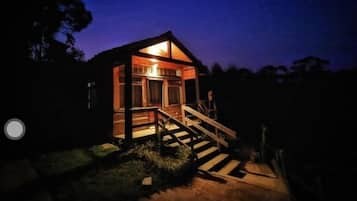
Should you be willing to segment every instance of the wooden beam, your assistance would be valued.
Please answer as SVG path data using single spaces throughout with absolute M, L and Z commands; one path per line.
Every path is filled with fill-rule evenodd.
M 133 137 L 132 132 L 132 66 L 131 57 L 130 57 L 125 65 L 125 84 L 124 88 L 125 100 L 125 141 L 127 144 L 131 143 Z
M 199 74 L 197 66 L 195 69 L 196 74 L 195 81 L 196 98 L 196 103 L 199 103 L 200 99 L 199 83 Z
M 157 59 L 163 61 L 171 62 L 173 63 L 185 65 L 192 66 L 196 66 L 196 64 L 194 63 L 187 62 L 178 60 L 165 57 L 157 56 L 144 53 L 140 52 L 137 52 L 132 55 L 148 58 Z

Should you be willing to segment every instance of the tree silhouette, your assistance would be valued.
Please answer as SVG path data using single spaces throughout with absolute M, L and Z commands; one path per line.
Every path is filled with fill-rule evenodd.
M 223 74 L 223 71 L 221 65 L 218 63 L 214 63 L 212 67 L 211 73 L 212 71 L 212 76 L 218 76 Z
M 329 61 L 322 59 L 318 57 L 310 56 L 309 56 L 302 59 L 297 60 L 293 62 L 293 66 L 291 68 L 293 71 L 302 73 L 311 72 L 318 72 L 325 71 L 326 69 L 326 67 L 329 63 Z
M 8 44 L 9 48 L 17 52 L 17 57 L 21 57 L 22 60 L 29 58 L 36 61 L 48 60 L 50 50 L 53 46 L 56 50 L 59 41 L 55 42 L 57 34 L 62 34 L 66 41 L 65 45 L 68 47 L 64 50 L 76 58 L 80 55 L 79 51 L 75 50 L 73 33 L 78 32 L 87 27 L 87 26 L 92 20 L 92 15 L 85 7 L 84 3 L 80 0 L 34 0 L 32 1 L 26 1 L 19 3 L 10 3 L 10 5 L 6 5 L 11 14 L 6 19 L 10 18 L 11 20 L 5 21 L 5 29 L 8 37 L 12 43 Z

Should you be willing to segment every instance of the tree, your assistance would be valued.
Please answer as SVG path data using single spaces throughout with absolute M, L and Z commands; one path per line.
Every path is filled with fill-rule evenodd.
M 51 51 L 59 51 L 58 47 L 59 43 L 63 43 L 62 51 L 69 52 L 69 55 L 74 57 L 72 58 L 80 58 L 80 51 L 75 49 L 73 33 L 78 32 L 87 27 L 92 20 L 92 15 L 85 7 L 84 3 L 80 0 L 31 0 L 33 1 L 16 2 L 6 6 L 10 13 L 1 17 L 5 20 L 7 36 L 10 40 L 8 42 L 8 49 L 10 53 L 16 51 L 18 59 L 24 60 L 29 59 L 37 61 L 48 61 Z M 59 33 L 65 38 L 65 43 L 55 40 Z M 51 50 L 51 48 L 55 48 L 55 50 Z
M 290 68 L 295 72 L 299 73 L 314 72 L 321 72 L 326 70 L 326 67 L 329 63 L 329 61 L 322 59 L 318 57 L 310 56 L 297 60 L 293 62 L 293 66 Z
M 218 76 L 223 74 L 223 71 L 221 65 L 218 63 L 214 63 L 212 67 L 212 70 L 211 71 L 213 76 Z

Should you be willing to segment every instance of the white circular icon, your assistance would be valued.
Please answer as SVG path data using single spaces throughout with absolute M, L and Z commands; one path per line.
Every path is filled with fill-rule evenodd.
M 5 123 L 4 130 L 6 137 L 11 140 L 18 140 L 22 138 L 24 136 L 25 132 L 25 126 L 23 122 L 19 119 L 15 118 L 11 119 L 10 119 Z

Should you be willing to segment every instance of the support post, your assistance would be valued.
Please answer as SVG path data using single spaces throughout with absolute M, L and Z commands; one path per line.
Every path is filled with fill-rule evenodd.
M 186 117 L 184 107 L 184 105 L 181 105 L 181 110 L 182 122 L 185 124 L 183 125 L 187 125 Z
M 195 86 L 196 98 L 196 102 L 198 105 L 200 98 L 199 83 L 199 74 L 198 67 L 195 67 L 195 72 L 196 76 L 195 81 Z
M 221 137 L 217 128 L 215 126 L 215 133 L 218 139 L 222 138 Z M 221 146 L 218 140 L 217 142 L 217 146 L 219 151 L 221 151 Z
M 125 65 L 125 87 L 124 91 L 125 97 L 125 139 L 126 145 L 129 145 L 132 141 L 132 66 L 131 57 L 129 57 L 127 62 Z
M 261 144 L 260 150 L 261 152 L 261 159 L 264 164 L 266 162 L 265 158 L 266 159 L 265 155 L 266 139 L 266 131 L 267 129 L 265 125 L 263 123 L 262 125 L 262 129 Z
M 154 109 L 156 110 L 153 110 L 154 114 L 155 129 L 155 133 L 157 137 L 158 143 L 158 149 L 160 152 L 161 154 L 162 143 L 162 139 L 161 134 L 159 130 L 159 122 L 158 113 L 158 109 Z

